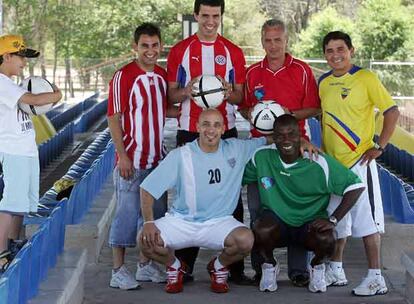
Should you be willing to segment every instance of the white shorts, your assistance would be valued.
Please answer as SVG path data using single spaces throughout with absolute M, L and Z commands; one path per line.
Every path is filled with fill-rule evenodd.
M 166 216 L 155 221 L 155 224 L 161 233 L 161 237 L 164 242 L 164 246 L 176 250 L 191 247 L 199 247 L 216 250 L 220 250 L 224 248 L 224 242 L 227 236 L 235 229 L 239 227 L 246 227 L 244 224 L 238 221 L 231 216 L 227 216 L 202 222 L 191 222 L 167 213 Z
M 0 211 L 15 214 L 23 214 L 31 212 L 37 212 L 37 210 L 39 199 L 39 162 L 38 157 L 33 157 L 9 154 L 0 152 L 0 161 L 3 171 L 4 188 L 3 193 L 3 197 L 0 203 Z
M 365 189 L 356 203 L 353 207 L 337 225 L 336 230 L 339 239 L 347 237 L 352 235 L 354 237 L 364 237 L 378 232 L 380 233 L 384 233 L 384 218 L 382 200 L 376 163 L 373 159 L 369 166 L 365 165 L 361 166 L 359 162 L 350 169 L 360 177 L 365 186 Z M 332 214 L 341 201 L 342 197 L 334 195 L 332 195 L 328 208 L 328 213 Z

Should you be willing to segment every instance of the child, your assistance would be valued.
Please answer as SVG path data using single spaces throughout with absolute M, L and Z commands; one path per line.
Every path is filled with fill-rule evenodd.
M 11 252 L 8 247 L 14 242 L 7 237 L 12 239 L 17 238 L 21 226 L 23 215 L 32 212 L 37 212 L 39 185 L 39 167 L 38 152 L 35 140 L 35 133 L 30 116 L 19 109 L 18 102 L 38 106 L 58 102 L 62 96 L 61 92 L 54 85 L 54 92 L 50 93 L 32 94 L 17 85 L 10 78 L 20 74 L 28 62 L 26 58 L 34 58 L 39 56 L 39 52 L 26 47 L 22 37 L 15 35 L 0 36 L 0 163 L 3 170 L 4 185 L 3 196 L 0 202 L 0 274 L 6 270 L 11 260 Z

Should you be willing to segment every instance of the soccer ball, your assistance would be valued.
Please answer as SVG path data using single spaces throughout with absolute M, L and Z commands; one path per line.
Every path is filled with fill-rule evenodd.
M 22 87 L 28 91 L 34 94 L 44 93 L 49 92 L 54 92 L 53 87 L 50 82 L 43 78 L 38 76 L 30 76 L 22 81 L 20 85 Z M 19 103 L 19 108 L 26 113 L 30 115 L 38 115 L 43 114 L 49 111 L 53 107 L 52 103 L 47 105 L 37 106 L 30 105 L 23 103 Z
M 281 115 L 285 114 L 284 110 L 279 104 L 274 101 L 268 100 L 270 101 L 261 101 L 255 105 L 251 114 L 251 122 L 258 131 L 263 134 L 269 134 L 273 133 L 273 125 L 276 118 Z
M 223 102 L 224 98 L 224 88 L 222 83 L 219 78 L 213 75 L 203 75 L 193 86 L 193 94 L 192 94 L 194 102 L 201 108 L 215 108 L 219 106 Z

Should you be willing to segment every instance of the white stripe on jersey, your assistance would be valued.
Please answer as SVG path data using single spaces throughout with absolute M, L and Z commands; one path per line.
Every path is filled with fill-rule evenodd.
M 202 48 L 202 67 L 203 75 L 215 75 L 214 52 L 214 45 L 204 45 L 203 43 Z
M 328 187 L 329 180 L 329 168 L 328 164 L 326 160 L 323 156 L 319 155 L 314 161 L 320 165 L 323 170 L 325 174 L 326 182 L 328 188 L 329 186 Z M 308 158 L 309 160 L 309 154 L 310 153 L 306 152 L 304 153 L 304 157 Z
M 188 144 L 180 148 L 182 160 L 184 171 L 183 176 L 184 182 L 185 188 L 184 186 L 185 197 L 184 201 L 185 201 L 189 210 L 189 217 L 194 218 L 197 210 L 196 199 L 196 188 L 195 177 L 192 158 L 191 149 Z
M 149 155 L 148 161 L 152 163 L 153 159 L 151 156 L 154 156 L 155 151 L 154 142 L 154 127 L 153 129 L 154 122 L 154 118 L 153 116 L 157 113 L 153 113 L 153 109 L 152 104 L 154 101 L 152 100 L 151 91 L 151 87 L 149 79 L 149 77 L 153 77 L 154 73 L 147 73 L 147 75 L 143 75 L 146 77 L 139 76 L 138 81 L 141 80 L 147 94 L 148 106 L 148 118 L 149 132 L 148 137 L 150 145 L 149 146 Z
M 120 99 L 120 80 L 122 76 L 122 71 L 117 71 L 114 77 L 113 84 L 113 95 L 114 107 L 114 111 L 115 113 L 119 113 L 121 110 Z
M 142 138 L 138 139 L 136 138 L 138 134 L 141 135 L 142 133 L 142 113 L 143 103 L 134 101 L 133 99 L 137 100 L 145 100 L 147 96 L 142 96 L 138 83 L 142 75 L 135 80 L 133 87 L 133 94 L 130 95 L 130 108 L 132 109 L 135 102 L 137 108 L 132 112 L 130 112 L 130 118 L 131 132 L 130 134 L 131 138 L 135 139 L 137 145 L 136 149 L 134 153 L 134 168 L 140 168 L 140 162 L 141 152 L 143 147 Z M 130 145 L 134 144 L 132 140 Z

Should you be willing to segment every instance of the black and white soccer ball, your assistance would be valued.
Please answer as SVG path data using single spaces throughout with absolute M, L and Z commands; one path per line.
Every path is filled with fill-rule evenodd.
M 279 104 L 274 101 L 268 100 L 270 101 L 261 101 L 255 105 L 251 114 L 251 122 L 258 131 L 263 134 L 269 134 L 273 133 L 273 127 L 275 119 L 279 116 L 285 114 L 284 110 Z
M 219 106 L 223 102 L 224 98 L 225 90 L 222 83 L 218 77 L 214 75 L 202 75 L 198 81 L 193 85 L 193 94 L 192 94 L 194 102 L 201 108 L 215 108 Z
M 28 91 L 34 94 L 44 93 L 49 92 L 54 92 L 53 86 L 50 82 L 43 78 L 38 76 L 30 76 L 22 81 L 20 85 L 22 87 Z M 45 113 L 52 109 L 54 104 L 49 104 L 40 106 L 36 106 L 30 105 L 23 103 L 19 103 L 19 108 L 26 113 L 30 115 L 40 115 Z

